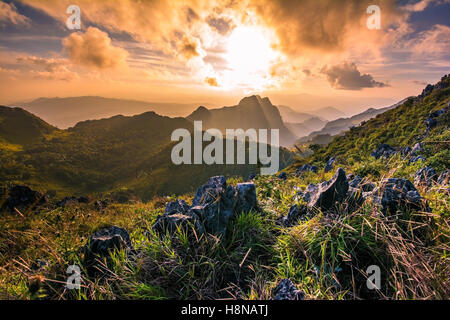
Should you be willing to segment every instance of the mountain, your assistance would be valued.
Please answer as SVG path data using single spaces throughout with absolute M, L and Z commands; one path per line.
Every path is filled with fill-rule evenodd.
M 83 121 L 68 129 L 60 130 L 49 125 L 37 117 L 22 109 L 1 107 L 0 139 L 20 145 L 14 148 L 6 143 L 0 143 L 0 161 L 2 165 L 0 172 L 0 180 L 2 185 L 22 183 L 61 195 L 104 193 L 118 192 L 124 190 L 147 200 L 158 194 L 180 194 L 191 191 L 193 187 L 213 175 L 221 174 L 247 177 L 249 173 L 258 171 L 258 165 L 174 165 L 171 159 L 172 148 L 177 143 L 171 141 L 171 135 L 174 130 L 183 128 L 193 133 L 193 123 L 185 118 L 172 118 L 149 112 L 129 117 L 120 115 L 105 119 Z M 280 149 L 280 166 L 285 166 L 293 160 L 288 150 Z
M 70 300 L 89 299 L 128 300 L 161 299 L 174 300 L 238 299 L 269 300 L 326 300 L 405 300 L 422 299 L 449 300 L 449 236 L 450 120 L 450 74 L 436 84 L 428 86 L 422 93 L 333 138 L 327 146 L 313 148 L 314 152 L 287 168 L 279 175 L 257 176 L 246 184 L 236 177 L 213 177 L 191 182 L 188 168 L 178 171 L 172 167 L 154 179 L 152 175 L 142 178 L 150 181 L 146 188 L 151 188 L 162 180 L 171 185 L 185 185 L 185 189 L 198 191 L 175 196 L 168 192 L 145 203 L 139 201 L 109 202 L 94 194 L 91 198 L 57 202 L 51 198 L 44 204 L 33 202 L 38 193 L 25 187 L 10 188 L 0 218 L 0 299 Z M 18 164 L 33 165 L 34 161 L 52 161 L 70 142 L 75 145 L 59 163 L 47 163 L 62 169 L 82 157 L 86 167 L 111 165 L 102 172 L 128 170 L 135 162 L 140 165 L 146 150 L 133 150 L 150 142 L 152 154 L 164 155 L 165 151 L 155 147 L 165 136 L 158 137 L 157 132 L 165 130 L 163 126 L 190 125 L 186 119 L 167 119 L 151 112 L 131 118 L 120 116 L 105 120 L 84 122 L 69 130 L 53 132 L 45 137 L 55 149 L 51 156 L 41 158 L 43 145 L 15 159 L 5 170 L 3 157 L 1 175 Z M 83 284 L 78 290 L 67 290 L 67 266 L 74 264 L 82 270 Z M 383 276 L 375 291 L 367 282 L 371 268 Z M 90 159 L 99 147 L 109 159 Z M 374 148 L 388 151 L 380 157 L 371 156 Z M 111 185 L 103 175 L 98 174 L 99 184 Z M 194 177 L 199 177 L 207 167 L 199 165 Z M 210 113 L 202 108 L 198 112 L 202 117 Z M 148 133 L 146 123 L 154 127 Z M 147 139 L 156 135 L 155 142 Z M 71 172 L 62 170 L 61 176 Z
M 393 105 L 378 109 L 370 108 L 365 111 L 361 113 L 348 118 L 340 118 L 326 123 L 322 129 L 318 131 L 312 132 L 307 136 L 300 139 L 301 143 L 309 142 L 321 144 L 327 143 L 332 139 L 320 139 L 322 143 L 318 143 L 316 137 L 320 136 L 324 137 L 326 136 L 330 137 L 338 135 L 352 127 L 357 125 L 387 111 L 397 107 L 406 101 L 405 99 Z
M 279 110 L 282 118 L 284 122 L 295 123 L 302 123 L 308 119 L 314 117 L 314 114 L 295 111 L 295 110 L 288 106 L 280 105 L 276 106 Z
M 78 122 L 86 120 L 92 120 L 111 117 L 119 114 L 129 116 L 140 114 L 149 111 L 153 111 L 159 114 L 173 117 L 180 116 L 184 116 L 192 112 L 198 104 L 189 104 L 167 103 L 151 102 L 106 98 L 95 96 L 85 96 L 81 97 L 53 98 L 41 98 L 28 102 L 21 102 L 14 104 L 34 114 L 49 123 L 60 128 L 66 128 L 74 126 Z
M 316 131 L 322 129 L 327 122 L 327 121 L 324 120 L 318 117 L 311 117 L 307 119 L 300 123 L 293 123 L 287 122 L 285 123 L 288 129 L 292 132 L 299 137 L 308 136 L 311 132 Z
M 252 96 L 243 98 L 238 105 L 225 107 L 217 109 L 208 109 L 202 106 L 200 107 L 187 117 L 190 121 L 202 120 L 204 129 L 215 128 L 225 132 L 226 129 L 242 129 L 246 130 L 251 128 L 256 129 L 279 129 L 280 139 L 280 145 L 285 146 L 290 146 L 295 142 L 296 137 L 284 124 L 279 111 L 270 101 L 268 97 L 262 98 L 256 94 Z
M 315 110 L 307 111 L 310 113 L 318 117 L 325 119 L 329 121 L 334 120 L 338 118 L 345 117 L 346 115 L 345 113 L 333 107 L 323 107 L 325 108 L 320 108 Z
M 30 145 L 42 139 L 46 135 L 50 134 L 58 129 L 48 124 L 44 121 L 30 113 L 20 108 L 12 108 L 0 106 L 0 136 L 4 141 L 12 144 L 25 145 Z
M 366 162 L 370 154 L 381 144 L 387 144 L 395 148 L 411 147 L 420 141 L 424 146 L 422 152 L 426 159 L 426 163 L 436 169 L 443 170 L 450 167 L 450 154 L 448 146 L 449 134 L 448 128 L 450 121 L 450 75 L 444 77 L 437 84 L 427 86 L 419 96 L 405 99 L 393 106 L 387 108 L 388 110 L 334 138 L 329 144 L 318 149 L 308 161 L 319 163 L 324 162 L 331 157 L 347 159 L 348 163 Z M 436 118 L 435 114 L 440 114 Z

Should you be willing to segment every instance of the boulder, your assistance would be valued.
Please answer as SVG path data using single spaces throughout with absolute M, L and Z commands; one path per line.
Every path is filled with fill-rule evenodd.
M 237 199 L 235 212 L 239 213 L 244 212 L 246 213 L 257 209 L 257 201 L 256 188 L 254 183 L 246 182 L 248 183 L 240 183 L 236 185 L 236 191 Z
M 296 205 L 291 206 L 287 215 L 281 219 L 281 222 L 283 226 L 288 227 L 292 226 L 298 223 L 299 220 L 302 220 L 307 216 L 308 212 L 308 208 L 304 205 L 300 205 L 294 204 Z
M 298 289 L 290 279 L 282 279 L 274 289 L 273 292 L 274 300 L 303 300 L 304 298 L 304 293 L 299 290 Z
M 9 189 L 8 195 L 2 207 L 2 208 L 6 208 L 12 211 L 16 208 L 19 209 L 27 209 L 32 206 L 43 204 L 47 203 L 47 197 L 43 194 L 37 191 L 31 189 L 30 187 L 21 185 L 16 185 Z
M 420 143 L 416 143 L 411 150 L 410 154 L 414 155 L 423 150 L 423 143 L 419 142 Z
M 286 172 L 281 172 L 278 176 L 278 178 L 282 180 L 286 180 L 287 179 L 287 175 Z
M 318 172 L 318 167 L 313 165 L 305 164 L 296 170 L 296 175 L 300 175 L 305 172 L 310 171 L 316 173 Z
M 407 208 L 416 210 L 423 208 L 423 199 L 413 184 L 409 180 L 398 178 L 388 178 L 390 179 L 385 179 L 381 182 L 381 186 L 377 188 L 373 191 L 373 200 L 382 207 L 382 212 L 389 214 L 394 214 L 401 208 Z
M 325 166 L 324 171 L 327 172 L 331 171 L 333 169 L 333 165 L 336 159 L 335 157 L 331 157 L 327 162 Z
M 382 144 L 378 146 L 370 155 L 376 158 L 376 159 L 383 158 L 388 158 L 396 154 L 397 152 L 396 150 L 387 144 Z
M 160 234 L 165 234 L 168 230 L 171 235 L 179 227 L 193 226 L 198 234 L 206 232 L 218 235 L 225 235 L 230 221 L 236 213 L 248 212 L 257 209 L 257 203 L 256 188 L 253 182 L 240 183 L 236 185 L 236 188 L 232 186 L 227 186 L 225 177 L 221 176 L 217 176 L 209 179 L 207 183 L 198 188 L 195 194 L 191 208 L 182 200 L 178 200 L 167 204 L 165 212 L 162 216 L 158 216 L 154 225 L 152 228 Z
M 414 184 L 417 186 L 424 186 L 428 187 L 432 185 L 433 181 L 436 181 L 437 177 L 437 174 L 435 170 L 431 167 L 427 166 L 418 170 L 415 174 L 414 180 Z
M 89 274 L 96 273 L 98 270 L 96 262 L 98 258 L 108 258 L 112 251 L 123 249 L 130 253 L 134 250 L 128 233 L 125 229 L 115 226 L 111 227 L 102 229 L 94 233 L 90 238 L 84 248 L 84 263 L 86 266 Z
M 195 194 L 193 201 L 192 206 L 196 206 L 199 205 L 202 200 L 202 197 L 207 194 L 206 190 L 211 189 L 220 189 L 218 188 L 225 189 L 226 187 L 226 180 L 224 176 L 213 176 L 215 177 L 211 177 L 207 183 L 198 188 Z
M 204 188 L 204 186 L 198 188 L 205 192 L 197 198 L 202 200 L 198 202 L 194 200 L 193 205 L 190 210 L 190 213 L 195 213 L 200 219 L 204 225 L 205 229 L 208 233 L 223 235 L 225 234 L 230 221 L 234 213 L 236 201 L 236 191 L 233 186 L 219 185 L 216 188 L 212 187 Z
M 256 178 L 256 174 L 254 173 L 250 173 L 248 176 L 247 181 L 251 181 L 255 179 Z
M 165 213 L 163 214 L 170 215 L 178 213 L 185 214 L 189 209 L 189 207 L 187 203 L 183 200 L 179 200 L 177 199 L 176 201 L 167 203 L 165 209 Z
M 185 231 L 183 232 L 189 233 L 194 230 L 199 235 L 203 234 L 204 230 L 203 226 L 200 222 L 198 216 L 191 212 L 189 214 L 177 213 L 158 215 L 154 224 L 151 229 L 161 236 L 165 235 L 167 231 L 171 236 L 179 229 Z
M 353 179 L 353 180 L 349 182 L 349 187 L 350 187 L 362 190 L 364 192 L 369 192 L 374 190 L 375 188 L 375 184 L 374 184 L 366 179 L 367 178 L 362 179 L 361 177 L 357 176 Z
M 328 210 L 333 208 L 336 202 L 341 202 L 346 197 L 348 190 L 349 186 L 345 171 L 341 168 L 338 168 L 334 176 L 330 180 L 323 182 L 316 187 L 312 192 L 308 203 L 308 207 L 312 208 L 313 207 L 320 208 L 324 212 Z
M 411 158 L 410 158 L 408 162 L 411 163 L 415 163 L 419 161 L 422 161 L 423 162 L 427 160 L 422 156 L 420 154 L 419 156 L 415 156 Z

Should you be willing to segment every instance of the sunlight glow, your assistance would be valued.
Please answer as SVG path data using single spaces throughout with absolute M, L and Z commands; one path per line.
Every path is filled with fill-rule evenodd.
M 263 87 L 270 79 L 270 69 L 272 64 L 276 61 L 278 54 L 272 47 L 270 34 L 261 28 L 253 26 L 240 26 L 234 30 L 227 40 L 227 51 L 225 58 L 228 62 L 231 72 L 226 75 L 228 84 L 233 81 L 236 86 L 238 81 L 240 85 L 244 84 L 255 89 Z

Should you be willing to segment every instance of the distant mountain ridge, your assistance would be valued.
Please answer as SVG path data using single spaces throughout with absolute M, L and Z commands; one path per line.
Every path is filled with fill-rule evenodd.
M 277 107 L 273 105 L 268 97 L 262 98 L 257 95 L 243 98 L 237 105 L 214 109 L 208 109 L 201 106 L 186 118 L 191 121 L 202 121 L 204 129 L 215 128 L 220 130 L 225 133 L 226 129 L 238 128 L 246 130 L 251 128 L 256 129 L 279 129 L 280 137 L 280 145 L 285 146 L 290 146 L 296 141 L 296 136 L 287 128 L 282 119 L 279 111 Z
M 152 111 L 162 115 L 174 117 L 181 116 L 185 116 L 194 110 L 198 103 L 187 104 L 151 102 L 122 99 L 107 98 L 96 96 L 81 96 L 83 97 L 47 98 L 39 98 L 29 102 L 20 102 L 13 105 L 23 108 L 49 123 L 62 129 L 68 128 L 73 126 L 80 121 L 101 119 L 118 115 L 131 116 L 141 114 L 145 112 Z
M 307 136 L 300 139 L 301 144 L 302 143 L 310 141 L 315 141 L 317 137 L 321 137 L 320 140 L 321 140 L 319 144 L 327 143 L 331 141 L 331 137 L 338 135 L 354 126 L 360 125 L 361 123 L 370 119 L 389 110 L 393 109 L 404 103 L 408 99 L 405 99 L 395 104 L 387 107 L 378 109 L 370 108 L 363 112 L 348 118 L 340 118 L 326 123 L 324 127 L 320 130 L 311 133 Z M 329 139 L 324 139 L 324 137 L 329 137 Z
M 259 172 L 258 165 L 175 165 L 171 159 L 172 148 L 177 143 L 170 140 L 173 130 L 183 128 L 193 133 L 193 122 L 183 117 L 172 118 L 159 115 L 154 112 L 146 112 L 140 115 L 128 116 L 119 115 L 105 119 L 83 121 L 68 129 L 62 130 L 55 128 L 36 116 L 20 108 L 0 107 L 0 187 L 10 184 L 24 184 L 61 195 L 83 195 L 97 193 L 130 192 L 147 201 L 157 194 L 185 194 L 211 176 L 221 174 L 246 177 L 251 173 Z M 280 149 L 280 164 L 281 168 L 292 162 L 292 154 L 284 149 Z M 209 143 L 205 142 L 203 147 Z

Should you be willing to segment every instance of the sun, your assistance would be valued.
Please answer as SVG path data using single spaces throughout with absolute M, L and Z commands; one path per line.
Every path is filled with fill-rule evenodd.
M 228 63 L 228 67 L 232 70 L 233 76 L 238 77 L 240 82 L 252 82 L 257 85 L 254 81 L 258 78 L 269 75 L 271 66 L 277 57 L 277 53 L 273 48 L 271 42 L 271 35 L 262 28 L 254 26 L 240 26 L 235 29 L 227 39 L 226 53 L 225 58 Z

